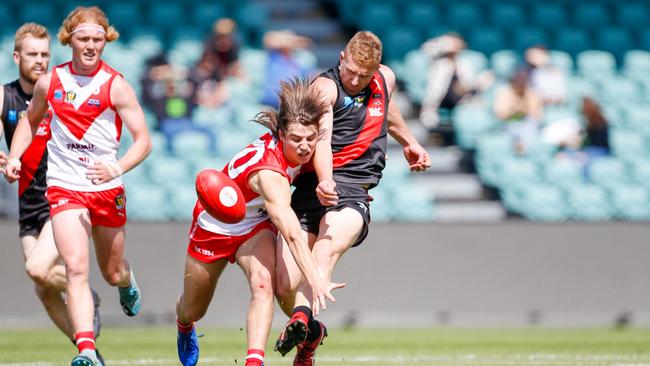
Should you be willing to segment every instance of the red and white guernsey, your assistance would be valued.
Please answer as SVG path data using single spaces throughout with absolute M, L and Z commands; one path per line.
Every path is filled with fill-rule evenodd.
M 51 129 L 51 138 L 48 144 L 48 159 L 47 182 L 48 186 L 56 186 L 75 191 L 90 192 L 109 190 L 122 185 L 122 180 L 118 177 L 108 182 L 96 185 L 86 178 L 87 168 L 97 161 L 101 161 L 110 164 L 116 163 L 122 126 L 122 122 L 110 100 L 110 91 L 113 80 L 120 74 L 101 60 L 97 70 L 88 76 L 78 75 L 74 73 L 70 62 L 57 66 L 53 70 L 47 100 L 52 112 Z
M 208 231 L 229 236 L 241 236 L 247 234 L 258 224 L 268 219 L 268 215 L 265 209 L 263 199 L 248 186 L 248 179 L 252 173 L 262 170 L 273 170 L 283 175 L 291 183 L 298 174 L 301 166 L 290 164 L 284 156 L 282 142 L 273 137 L 270 133 L 266 133 L 235 155 L 222 171 L 230 176 L 241 190 L 246 201 L 246 214 L 243 220 L 235 224 L 227 224 L 219 221 L 211 216 L 205 211 L 201 212 L 198 216 L 197 221 L 198 226 Z

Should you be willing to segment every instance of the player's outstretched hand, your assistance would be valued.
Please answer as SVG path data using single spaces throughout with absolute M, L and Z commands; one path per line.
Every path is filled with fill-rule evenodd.
M 21 162 L 18 158 L 7 158 L 5 165 L 4 172 L 6 180 L 10 183 L 14 182 L 20 178 Z
M 431 161 L 429 155 L 423 147 L 420 144 L 417 143 L 404 146 L 403 150 L 405 158 L 409 165 L 409 170 L 416 172 L 423 172 L 431 166 Z
M 326 298 L 333 302 L 337 301 L 331 293 L 333 290 L 344 287 L 347 284 L 343 283 L 336 283 L 319 280 L 318 283 L 312 286 L 312 297 L 313 301 L 312 306 L 312 311 L 314 316 L 318 315 L 321 308 L 326 311 Z
M 324 206 L 331 206 L 335 205 L 338 201 L 338 195 L 336 191 L 336 183 L 332 180 L 325 180 L 318 183 L 316 190 L 317 196 L 320 202 Z

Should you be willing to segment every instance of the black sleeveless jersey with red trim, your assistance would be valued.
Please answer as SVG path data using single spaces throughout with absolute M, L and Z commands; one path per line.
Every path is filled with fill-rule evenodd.
M 47 159 L 47 142 L 50 136 L 49 124 L 52 114 L 48 111 L 44 119 L 39 126 L 37 133 L 34 137 L 32 142 L 21 158 L 21 172 L 19 182 L 19 220 L 24 220 L 39 215 L 41 211 L 50 210 L 45 194 L 47 187 L 46 181 Z M 32 97 L 24 92 L 17 80 L 3 86 L 4 90 L 3 106 L 1 114 L 7 146 L 11 147 L 11 143 L 18 121 L 25 112 Z
M 378 71 L 374 74 L 368 86 L 359 94 L 352 96 L 347 94 L 342 85 L 337 66 L 325 72 L 321 76 L 333 80 L 337 87 L 337 96 L 333 109 L 332 151 L 333 155 L 333 176 L 335 181 L 341 182 L 361 184 L 370 188 L 378 184 L 385 166 L 385 158 L 387 142 L 387 111 L 389 100 L 386 82 L 383 75 Z

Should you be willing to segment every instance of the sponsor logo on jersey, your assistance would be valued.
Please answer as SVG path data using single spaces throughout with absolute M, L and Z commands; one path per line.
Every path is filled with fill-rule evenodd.
M 63 90 L 59 89 L 56 89 L 54 92 L 54 100 L 58 101 L 62 101 L 63 99 Z
M 362 106 L 366 98 L 365 94 L 354 98 L 354 107 L 358 108 Z
M 76 98 L 76 93 L 73 91 L 67 91 L 65 97 L 65 102 L 68 103 L 73 103 Z
M 376 100 L 378 99 L 374 100 L 373 105 L 382 105 L 382 101 L 380 100 Z
M 66 143 L 66 148 L 70 150 L 85 151 L 94 151 L 97 147 L 93 144 L 84 144 L 72 143 L 68 143 L 67 145 Z
M 81 156 L 83 157 L 79 157 L 79 160 L 86 164 L 90 164 L 90 158 L 85 156 Z
M 120 195 L 116 196 L 115 201 L 116 208 L 119 210 L 123 210 L 125 206 L 125 196 L 122 194 L 118 194 Z
M 383 114 L 381 107 L 371 107 L 367 109 L 370 116 L 375 117 L 382 116 Z
M 89 98 L 87 102 L 88 105 L 96 107 L 100 107 L 101 103 L 99 99 L 91 98 Z
M 8 122 L 14 124 L 16 124 L 18 119 L 16 110 L 11 109 L 11 110 L 8 111 Z
M 381 98 L 382 96 L 382 95 L 378 93 L 374 93 L 376 94 L 373 94 L 373 98 Z
M 344 108 L 348 108 L 353 102 L 351 97 L 347 96 L 345 96 L 344 99 Z
M 48 134 L 48 130 L 46 125 L 42 125 L 38 127 L 36 134 L 38 136 L 45 136 Z

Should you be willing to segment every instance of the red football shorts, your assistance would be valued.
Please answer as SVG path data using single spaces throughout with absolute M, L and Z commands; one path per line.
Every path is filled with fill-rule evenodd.
M 275 234 L 277 234 L 277 230 L 270 220 L 266 220 L 258 224 L 247 234 L 240 236 L 231 236 L 210 232 L 200 227 L 197 222 L 198 215 L 203 211 L 201 204 L 197 202 L 193 214 L 193 219 L 189 235 L 190 240 L 187 251 L 190 256 L 199 261 L 206 263 L 212 263 L 223 258 L 227 258 L 230 263 L 234 263 L 236 252 L 241 245 L 261 231 L 265 229 L 271 230 Z
M 88 209 L 92 226 L 120 227 L 125 225 L 126 221 L 126 199 L 123 185 L 109 190 L 94 192 L 84 192 L 69 190 L 59 187 L 48 187 L 47 196 L 50 208 L 50 213 L 51 217 L 63 211 L 73 209 Z

